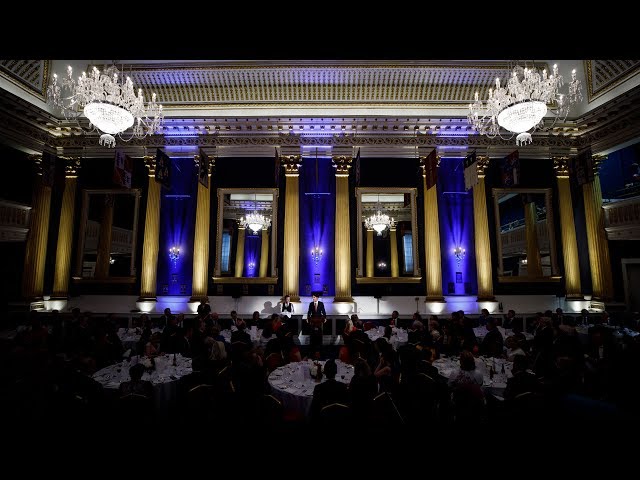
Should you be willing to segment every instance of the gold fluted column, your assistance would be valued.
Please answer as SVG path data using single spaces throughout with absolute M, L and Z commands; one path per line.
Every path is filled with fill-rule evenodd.
M 569 176 L 568 157 L 554 157 L 554 167 L 556 175 L 559 197 L 560 223 L 564 263 L 566 299 L 582 300 L 578 250 L 576 236 Z
M 58 234 L 54 278 L 52 299 L 67 299 L 70 270 L 74 216 L 75 200 L 77 185 L 77 173 L 80 167 L 80 157 L 71 157 L 66 159 L 65 170 L 65 184 L 61 208 L 59 230 Z
M 474 212 L 474 237 L 478 286 L 478 301 L 490 301 L 494 300 L 492 280 L 492 267 L 489 234 L 486 199 L 485 178 L 485 170 L 489 163 L 489 157 L 483 156 L 477 156 L 477 162 L 478 182 L 473 188 Z
M 114 197 L 111 195 L 105 195 L 101 223 L 100 231 L 97 249 L 97 253 L 95 273 L 95 278 L 105 278 L 109 276 L 110 258 L 110 251 L 112 236 L 113 219 L 114 209 Z
M 374 266 L 373 243 L 373 229 L 367 229 L 366 236 L 367 247 L 366 254 L 366 277 L 374 277 Z
M 441 265 L 442 259 L 441 255 L 439 225 L 438 203 L 437 196 L 437 186 L 433 185 L 431 188 L 427 188 L 426 178 L 428 157 L 420 157 L 423 179 L 425 227 L 425 270 L 427 295 L 424 302 L 440 302 L 445 301 L 442 292 L 442 274 Z M 438 164 L 441 159 L 437 158 Z
M 613 285 L 608 243 L 604 226 L 604 218 L 602 210 L 602 196 L 599 175 L 599 165 L 607 158 L 602 156 L 593 156 L 594 174 L 594 180 L 583 185 L 583 191 L 587 232 L 592 283 L 592 294 L 594 299 L 604 301 L 613 300 Z
M 30 157 L 35 161 L 37 176 L 34 182 L 34 189 L 29 231 L 27 236 L 23 277 L 23 296 L 27 299 L 34 301 L 40 301 L 43 297 L 44 279 L 49 223 L 51 196 L 51 186 L 43 181 L 42 155 L 34 155 Z
M 351 260 L 350 237 L 349 192 L 349 169 L 351 168 L 352 156 L 344 155 L 333 155 L 333 161 L 336 168 L 336 204 L 335 227 L 335 294 L 334 303 L 343 302 L 353 302 L 351 295 Z
M 157 268 L 159 245 L 160 215 L 161 188 L 161 184 L 155 181 L 155 173 L 156 161 L 154 156 L 145 156 L 144 159 L 147 165 L 149 178 L 147 196 L 144 238 L 142 258 L 141 287 L 140 301 L 156 301 Z
M 208 275 L 209 253 L 210 223 L 210 206 L 211 178 L 212 167 L 215 159 L 209 157 L 207 176 L 208 188 L 198 181 L 196 216 L 193 253 L 192 295 L 190 299 L 191 302 L 204 301 L 208 300 Z M 195 156 L 196 166 L 201 160 L 200 155 Z
M 280 157 L 285 173 L 286 180 L 285 189 L 284 243 L 283 256 L 283 295 L 290 295 L 292 302 L 300 302 L 299 291 L 299 229 L 300 225 L 299 214 L 299 169 L 301 165 L 301 159 L 300 155 L 284 155 Z
M 391 267 L 391 277 L 399 277 L 399 264 L 398 260 L 397 237 L 396 227 L 390 227 L 390 238 L 391 246 L 390 244 L 391 251 L 390 249 Z
M 524 208 L 525 225 L 527 252 L 527 276 L 534 277 L 542 277 L 542 270 L 539 246 L 537 235 L 537 227 L 536 229 L 537 219 L 536 205 L 534 201 L 525 203 Z
M 267 272 L 269 256 L 269 233 L 268 229 L 264 228 L 262 229 L 261 244 L 260 264 L 259 271 L 259 277 L 267 277 Z
M 238 278 L 243 277 L 244 257 L 244 250 L 246 229 L 242 226 L 238 226 L 238 235 L 236 251 L 235 262 L 235 272 L 234 276 Z

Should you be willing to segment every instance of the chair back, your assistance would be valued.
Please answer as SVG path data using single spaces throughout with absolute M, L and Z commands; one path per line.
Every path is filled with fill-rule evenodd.
M 348 426 L 351 422 L 351 408 L 345 404 L 339 403 L 333 403 L 323 407 L 320 412 L 319 417 L 319 424 L 323 427 L 331 428 Z
M 260 405 L 260 420 L 263 426 L 270 428 L 278 428 L 282 426 L 284 415 L 284 409 L 282 403 L 272 395 L 268 394 L 264 394 L 261 398 Z
M 405 420 L 398 409 L 391 395 L 387 392 L 383 392 L 373 398 L 371 413 L 371 421 L 377 426 L 387 428 L 399 427 L 405 424 Z
M 144 395 L 133 393 L 119 397 L 117 404 L 117 418 L 125 425 L 129 423 L 138 425 L 142 424 L 148 426 L 152 424 L 155 416 L 154 406 L 150 398 Z

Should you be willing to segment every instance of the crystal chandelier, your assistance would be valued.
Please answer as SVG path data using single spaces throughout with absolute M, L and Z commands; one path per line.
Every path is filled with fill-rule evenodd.
M 241 217 L 239 221 L 241 225 L 252 230 L 254 234 L 264 229 L 268 229 L 271 224 L 271 219 L 262 215 L 257 212 L 257 203 L 254 198 L 254 211 L 245 217 Z
M 175 262 L 179 259 L 180 255 L 180 248 L 176 246 L 174 246 L 169 249 L 169 256 L 171 260 Z
M 316 265 L 317 265 L 319 261 L 323 254 L 323 250 L 318 246 L 315 246 L 311 251 L 311 255 Z
M 135 93 L 133 83 L 129 77 L 123 78 L 116 66 L 112 65 L 102 72 L 94 67 L 89 75 L 85 72 L 75 80 L 70 65 L 67 70 L 67 77 L 59 83 L 57 75 L 53 75 L 51 84 L 47 88 L 48 103 L 62 110 L 66 119 L 78 120 L 82 113 L 89 120 L 91 129 L 95 128 L 102 133 L 98 144 L 115 148 L 115 136 L 118 135 L 124 142 L 135 138 L 142 138 L 155 132 L 163 122 L 163 106 L 156 102 L 156 93 L 152 94 L 151 102 L 146 103 L 141 89 Z M 131 135 L 127 140 L 121 135 L 131 127 L 133 127 Z
M 516 66 L 513 70 L 506 87 L 501 87 L 500 79 L 496 77 L 495 90 L 489 89 L 486 104 L 479 99 L 479 93 L 475 92 L 475 102 L 469 105 L 468 121 L 478 132 L 491 138 L 501 136 L 500 127 L 516 135 L 516 146 L 533 143 L 530 131 L 543 128 L 544 124 L 543 118 L 549 111 L 554 117 L 552 127 L 559 120 L 564 121 L 573 105 L 583 100 L 581 83 L 577 78 L 575 68 L 572 72 L 572 78 L 566 95 L 559 93 L 564 84 L 562 76 L 558 74 L 558 67 L 554 65 L 552 74 L 548 75 L 545 68 L 540 72 L 534 68 L 524 68 Z
M 370 216 L 365 219 L 365 227 L 368 229 L 372 229 L 376 231 L 378 236 L 381 236 L 387 228 L 391 228 L 395 226 L 395 221 L 387 215 L 382 213 L 379 199 L 379 195 L 378 198 L 377 210 L 376 214 Z
M 463 260 L 466 254 L 466 250 L 460 246 L 456 246 L 452 251 L 452 252 L 456 259 L 458 267 L 459 266 L 460 266 L 461 261 Z

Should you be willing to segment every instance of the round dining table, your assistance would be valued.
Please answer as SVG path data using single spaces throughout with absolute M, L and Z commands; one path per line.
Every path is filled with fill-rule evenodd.
M 268 378 L 268 382 L 274 397 L 281 401 L 285 410 L 292 410 L 305 417 L 309 416 L 315 386 L 320 383 L 326 381 L 326 376 L 322 375 L 322 380 L 318 381 L 310 376 L 314 361 L 309 360 L 298 362 L 293 362 L 277 368 L 271 372 Z M 336 380 L 348 385 L 353 377 L 354 371 L 353 366 L 336 359 L 337 371 Z M 324 360 L 318 363 L 324 365 Z

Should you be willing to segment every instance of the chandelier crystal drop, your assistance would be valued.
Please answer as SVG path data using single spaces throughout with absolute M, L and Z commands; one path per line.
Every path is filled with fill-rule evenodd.
M 135 92 L 132 80 L 127 76 L 125 80 L 114 64 L 101 71 L 94 67 L 88 76 L 85 71 L 75 80 L 70 65 L 67 70 L 67 77 L 59 82 L 57 74 L 53 75 L 51 83 L 47 89 L 47 102 L 60 109 L 67 120 L 78 120 L 82 114 L 90 121 L 90 127 L 102 133 L 98 144 L 114 148 L 116 143 L 115 136 L 119 136 L 124 142 L 135 138 L 142 138 L 153 133 L 161 126 L 164 117 L 162 105 L 156 102 L 156 93 L 152 94 L 151 102 L 146 103 L 141 89 Z M 129 139 L 122 138 L 122 134 L 133 126 Z
M 268 229 L 271 224 L 271 219 L 254 211 L 254 212 L 249 214 L 245 217 L 241 217 L 240 222 L 245 228 L 250 228 L 255 234 L 263 229 Z
M 572 106 L 583 100 L 581 83 L 577 78 L 575 69 L 566 95 L 559 93 L 564 84 L 563 77 L 559 75 L 557 65 L 553 65 L 553 73 L 548 75 L 546 69 L 539 71 L 535 68 L 524 68 L 515 66 L 505 88 L 501 84 L 500 79 L 496 77 L 495 90 L 490 87 L 486 103 L 479 99 L 479 93 L 475 92 L 475 101 L 469 105 L 468 121 L 480 134 L 493 138 L 497 136 L 503 138 L 500 132 L 502 128 L 516 135 L 516 142 L 518 146 L 532 143 L 531 132 L 544 127 L 544 118 L 549 112 L 554 116 L 551 128 L 559 119 L 564 122 Z
M 388 228 L 395 226 L 395 221 L 387 215 L 382 213 L 381 210 L 378 210 L 375 215 L 371 215 L 365 219 L 365 227 L 368 229 L 372 229 L 376 231 L 378 236 L 381 236 L 384 231 Z

